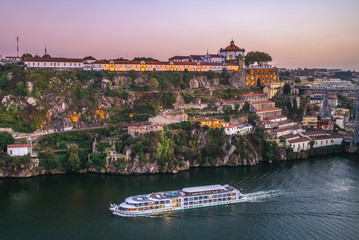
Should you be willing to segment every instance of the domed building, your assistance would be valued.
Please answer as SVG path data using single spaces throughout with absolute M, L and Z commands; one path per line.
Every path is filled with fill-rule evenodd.
M 243 60 L 243 59 L 245 55 L 245 49 L 242 49 L 235 45 L 234 41 L 232 40 L 230 43 L 230 45 L 223 49 L 221 47 L 220 51 L 220 55 L 224 57 L 225 58 L 227 62 L 238 62 L 239 60 Z

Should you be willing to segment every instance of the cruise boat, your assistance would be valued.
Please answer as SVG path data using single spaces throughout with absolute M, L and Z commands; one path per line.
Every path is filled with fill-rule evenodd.
M 182 190 L 169 191 L 165 192 L 158 192 L 145 195 L 139 195 L 126 198 L 125 202 L 118 204 L 111 204 L 109 209 L 111 210 L 113 214 L 122 216 L 127 215 L 148 215 L 181 210 L 222 205 L 232 204 L 241 202 L 243 196 L 240 191 L 228 185 L 210 185 L 204 186 L 183 188 Z

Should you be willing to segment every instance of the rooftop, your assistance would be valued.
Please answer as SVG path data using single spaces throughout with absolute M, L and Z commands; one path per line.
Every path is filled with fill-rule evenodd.
M 10 144 L 12 145 L 8 145 L 7 148 L 19 148 L 30 147 L 30 145 L 28 144 Z
M 24 60 L 26 62 L 81 62 L 82 64 L 83 60 L 84 59 L 72 58 L 43 58 L 25 57 Z
M 279 111 L 280 110 L 281 112 L 282 109 L 275 107 L 271 108 L 265 108 L 257 110 L 257 112 L 264 112 L 275 111 Z
M 217 184 L 218 185 L 211 185 L 205 186 L 193 187 L 183 188 L 183 191 L 187 193 L 191 193 L 207 191 L 226 190 L 225 189 L 225 187 L 221 185 Z
M 242 95 L 243 97 L 247 97 L 262 96 L 267 96 L 267 94 L 265 93 L 250 93 L 252 94 L 246 94 Z
M 303 137 L 299 137 L 301 138 L 291 139 L 293 140 L 289 140 L 287 141 L 292 144 L 295 143 L 304 142 L 308 142 L 311 140 L 309 138 Z
M 267 100 L 269 101 L 260 101 L 252 102 L 252 105 L 263 104 L 265 104 L 276 103 L 272 101 Z

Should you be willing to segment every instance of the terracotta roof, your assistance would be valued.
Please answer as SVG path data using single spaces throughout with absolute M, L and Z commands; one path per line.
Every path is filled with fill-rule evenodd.
M 81 62 L 82 64 L 83 60 L 82 59 L 70 58 L 37 58 L 25 57 L 24 60 L 26 62 Z
M 19 148 L 30 147 L 30 145 L 28 144 L 10 144 L 12 145 L 8 145 L 7 148 Z
M 275 111 L 282 110 L 282 109 L 275 107 L 271 108 L 266 108 L 260 109 L 256 112 L 264 112 Z
M 339 135 L 335 135 L 331 134 L 332 135 L 317 136 L 311 136 L 310 138 L 313 140 L 325 140 L 337 138 L 343 138 Z
M 190 55 L 191 58 L 195 60 L 203 60 L 201 59 L 205 56 L 203 55 Z
M 327 132 L 323 131 L 308 131 L 301 133 L 303 135 L 308 136 L 312 137 L 310 136 L 321 135 L 329 135 Z
M 240 49 L 239 47 L 235 45 L 233 40 L 229 43 L 231 44 L 224 49 L 221 49 L 221 51 L 244 51 L 242 52 L 246 51 L 244 49 Z
M 207 54 L 212 58 L 224 58 L 224 57 L 218 54 Z M 206 54 L 205 56 L 207 56 Z
M 97 60 L 95 58 L 91 56 L 86 56 L 88 57 L 83 58 L 83 60 Z
M 13 56 L 6 56 L 6 58 L 12 58 L 21 59 L 21 57 Z
M 253 105 L 262 104 L 266 104 L 269 103 L 267 104 L 272 103 L 276 103 L 272 101 L 267 100 L 269 101 L 259 101 L 250 103 Z
M 243 100 L 229 100 L 225 101 L 223 100 L 220 102 L 225 103 L 242 103 L 247 102 L 249 101 Z
M 292 144 L 294 143 L 305 142 L 310 142 L 310 139 L 305 137 L 303 137 L 299 138 L 290 140 L 287 141 Z
M 187 59 L 190 57 L 188 56 L 175 56 L 171 58 L 169 58 L 170 60 L 173 59 Z
M 173 62 L 173 65 L 176 66 L 182 65 L 191 66 L 221 66 L 224 64 L 220 63 L 202 63 L 198 64 L 197 62 Z M 141 63 L 141 61 L 119 61 L 115 60 L 114 59 L 113 64 L 134 65 L 140 65 Z M 159 61 L 151 62 L 147 61 L 149 62 L 145 62 L 145 65 L 168 65 L 171 63 L 169 62 Z M 98 60 L 93 63 L 94 64 L 110 64 L 110 60 Z M 235 64 L 227 63 L 226 66 L 238 66 Z
M 265 93 L 253 93 L 251 94 L 245 94 L 241 96 L 246 97 L 262 96 L 267 96 L 267 94 Z
M 302 137 L 301 136 L 297 134 L 293 135 L 295 134 L 288 134 L 280 136 L 282 137 L 288 140 L 289 139 L 298 138 Z
M 278 126 L 283 125 L 285 125 L 291 123 L 296 123 L 292 120 L 289 119 L 287 120 L 277 122 Z
M 223 127 L 224 128 L 233 128 L 238 126 L 232 125 Z
M 282 132 L 290 130 L 296 130 L 303 129 L 299 126 L 289 126 L 291 127 L 287 127 L 279 129 L 274 129 L 273 132 L 278 132 L 276 133 L 281 132 Z

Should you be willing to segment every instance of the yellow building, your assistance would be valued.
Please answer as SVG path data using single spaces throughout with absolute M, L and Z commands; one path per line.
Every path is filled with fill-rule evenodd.
M 277 95 L 282 94 L 282 93 L 284 86 L 284 82 L 275 82 L 271 83 L 267 83 L 263 90 L 263 92 L 268 94 L 268 98 L 270 99 Z
M 202 127 L 205 126 L 207 126 L 211 128 L 221 128 L 227 125 L 228 125 L 228 123 L 218 119 L 210 119 L 208 120 L 199 120 L 199 123 L 200 121 Z
M 318 123 L 318 117 L 316 116 L 304 116 L 302 122 L 303 126 L 314 129 L 317 129 Z

